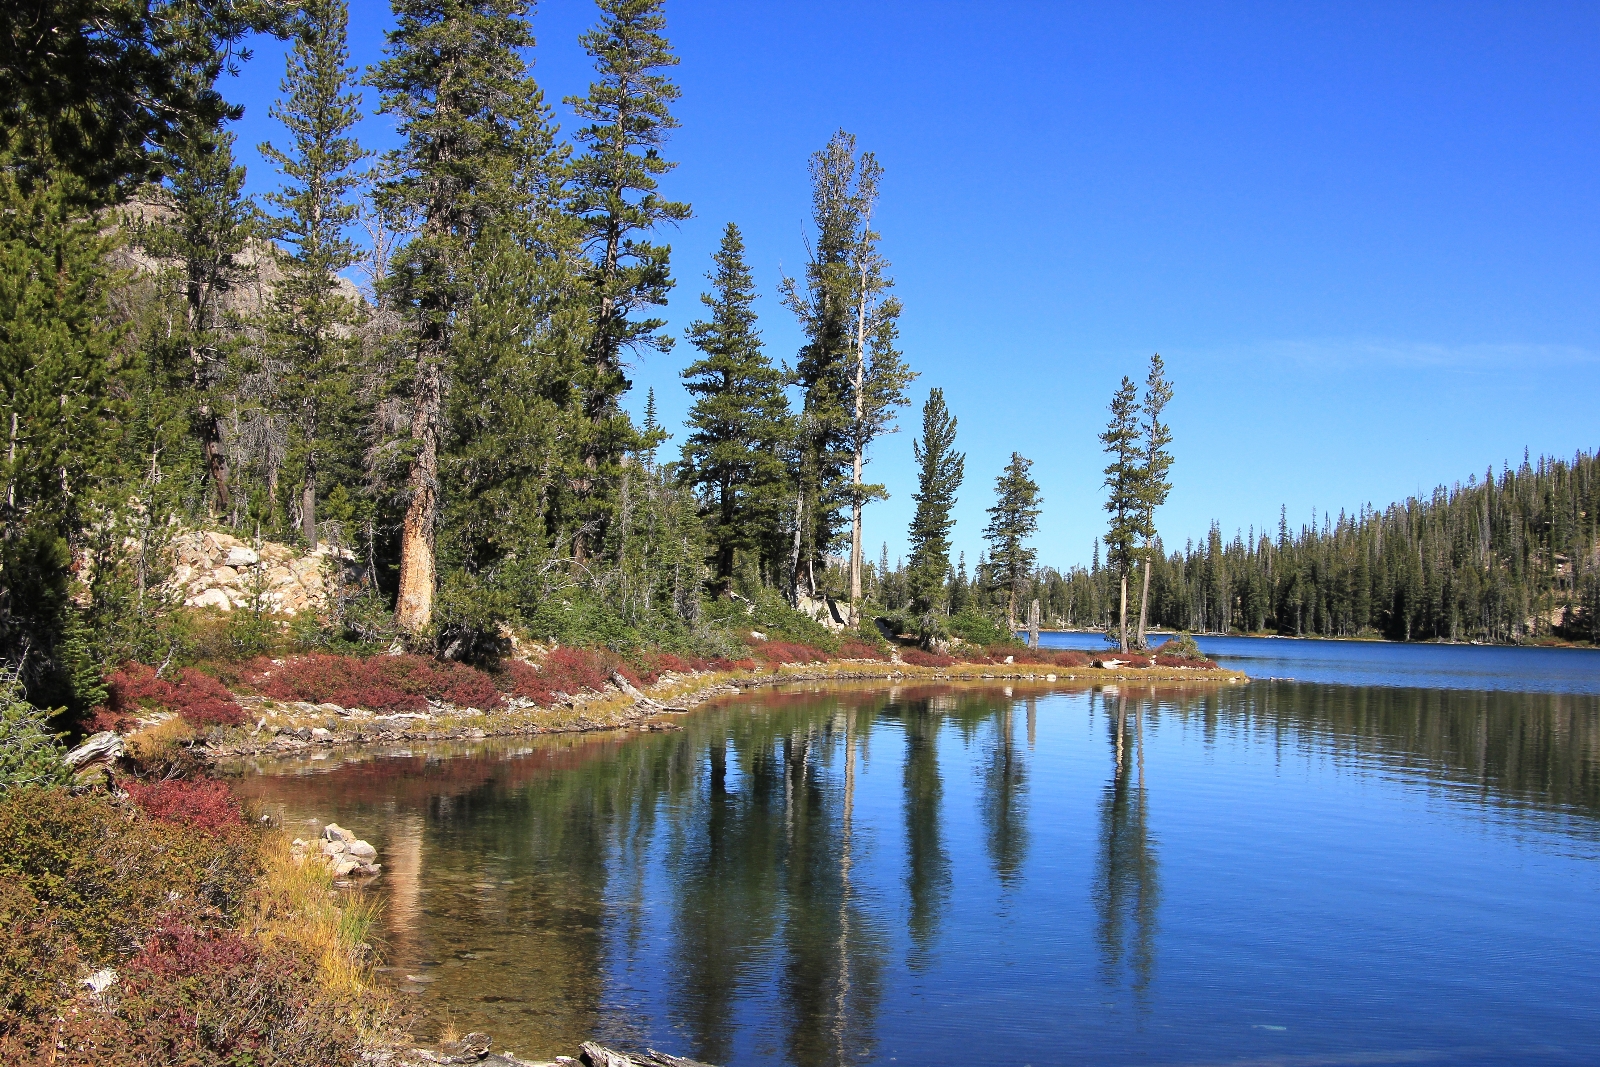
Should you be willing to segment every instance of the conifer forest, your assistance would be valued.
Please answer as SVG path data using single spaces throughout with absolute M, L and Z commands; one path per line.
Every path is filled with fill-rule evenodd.
M 772 351 L 755 308 L 758 291 L 736 219 L 709 263 L 674 260 L 669 235 L 694 207 L 665 198 L 678 96 L 663 0 L 601 0 L 580 43 L 594 69 L 587 93 L 552 101 L 534 78 L 533 6 L 525 0 L 397 1 L 383 61 L 367 70 L 351 64 L 345 0 L 304 0 L 291 7 L 252 0 L 38 0 L 0 12 L 0 431 L 8 435 L 0 542 L 0 659 L 21 670 L 31 703 L 83 712 L 104 700 L 103 677 L 118 664 L 198 656 L 209 639 L 249 653 L 273 621 L 235 611 L 220 639 L 197 634 L 169 592 L 174 537 L 193 528 L 344 554 L 356 570 L 329 617 L 293 623 L 301 648 L 408 648 L 464 660 L 495 657 L 509 631 L 598 646 L 717 650 L 730 641 L 729 603 L 769 602 L 875 636 L 876 621 L 929 642 L 1002 640 L 1036 612 L 1045 625 L 1100 629 L 1128 648 L 1154 629 L 1491 642 L 1600 638 L 1600 474 L 1594 455 L 1533 459 L 1406 502 L 1228 534 L 1219 526 L 1179 549 L 1156 532 L 1160 509 L 1183 467 L 1167 411 L 1183 394 L 1155 356 L 1143 381 L 1124 377 L 1103 431 L 1105 498 L 1050 504 L 1102 511 L 1107 521 L 1089 567 L 1052 568 L 1033 547 L 1044 502 L 1021 439 L 1003 471 L 971 471 L 958 444 L 961 398 L 923 381 L 901 342 L 893 266 L 876 220 L 884 170 L 870 147 L 841 129 L 807 160 L 812 196 L 802 264 L 768 295 L 763 314 L 793 316 L 805 341 L 797 351 Z M 260 32 L 290 40 L 269 144 L 275 192 L 247 198 L 227 84 Z M 907 560 L 864 543 L 863 514 L 890 490 L 872 478 L 873 447 L 898 426 L 914 436 L 918 478 Z M 678 348 L 692 408 L 672 450 L 651 396 L 630 416 L 631 364 Z M 952 558 L 953 506 L 962 492 L 992 500 L 981 559 Z M 668 333 L 661 309 L 682 285 L 697 286 L 704 308 L 681 338 Z M 354 135 L 363 108 L 389 117 L 401 140 L 377 155 Z

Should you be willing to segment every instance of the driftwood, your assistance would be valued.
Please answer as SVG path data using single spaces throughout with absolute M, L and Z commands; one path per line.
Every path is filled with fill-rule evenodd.
M 436 1053 L 421 1049 L 412 1050 L 410 1058 L 402 1061 L 412 1064 L 473 1065 L 480 1067 L 544 1067 L 544 1065 L 521 1059 L 509 1053 L 492 1053 L 491 1038 L 481 1033 L 472 1033 L 452 1044 L 454 1052 Z M 581 1044 L 580 1059 L 558 1056 L 553 1060 L 557 1067 L 710 1067 L 700 1062 L 647 1049 L 644 1053 L 623 1053 L 592 1042 Z
M 644 1054 L 637 1053 L 625 1054 L 591 1042 L 584 1042 L 581 1047 L 581 1062 L 590 1067 L 708 1067 L 708 1065 L 688 1059 L 669 1055 L 648 1048 Z

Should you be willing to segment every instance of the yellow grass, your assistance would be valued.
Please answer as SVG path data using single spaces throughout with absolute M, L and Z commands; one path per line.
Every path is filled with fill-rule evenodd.
M 141 729 L 126 736 L 124 742 L 130 755 L 140 764 L 150 764 L 158 761 L 174 748 L 193 739 L 196 733 L 191 726 L 175 714 L 161 722 Z

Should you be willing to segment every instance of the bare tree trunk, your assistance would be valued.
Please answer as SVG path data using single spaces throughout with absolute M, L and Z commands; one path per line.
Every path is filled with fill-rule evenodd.
M 862 502 L 860 494 L 863 470 L 864 429 L 863 424 L 864 408 L 865 329 L 867 266 L 866 256 L 862 256 L 856 344 L 857 365 L 855 375 L 853 462 L 852 484 L 855 491 L 852 500 L 852 525 L 850 571 L 850 624 L 858 627 L 860 620 L 859 602 L 861 594 L 862 558 Z
M 1033 599 L 1030 604 L 1029 617 L 1029 629 L 1028 648 L 1033 649 L 1039 649 L 1040 617 L 1041 613 L 1039 599 Z
M 1128 583 L 1126 572 L 1124 570 L 1120 576 L 1119 645 L 1121 651 L 1125 653 L 1129 651 L 1127 620 L 1127 605 Z
M 1142 588 L 1137 633 L 1137 647 L 1142 650 L 1147 649 L 1148 645 L 1146 634 L 1147 624 L 1147 614 L 1151 569 L 1148 545 L 1146 558 L 1142 563 Z
M 316 469 L 314 457 L 308 455 L 302 491 L 302 532 L 309 548 L 314 551 L 318 548 L 318 534 L 315 510 L 316 494 Z
M 434 351 L 421 369 L 412 424 L 412 437 L 419 447 L 408 480 L 410 499 L 402 528 L 400 577 L 396 611 L 396 624 L 412 633 L 420 632 L 430 624 L 436 581 L 435 534 L 438 506 L 438 450 L 442 401 L 442 370 L 439 363 L 439 345 L 433 345 Z
M 797 491 L 794 531 L 790 564 L 791 586 L 791 605 L 797 607 L 800 583 L 800 557 L 802 538 L 803 504 L 803 488 Z

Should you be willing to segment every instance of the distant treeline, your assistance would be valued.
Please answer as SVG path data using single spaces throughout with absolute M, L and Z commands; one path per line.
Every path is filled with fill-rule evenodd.
M 1600 636 L 1600 469 L 1596 454 L 1580 452 L 1570 461 L 1544 457 L 1445 488 L 1377 510 L 1370 507 L 1292 528 L 1285 509 L 1276 531 L 1238 531 L 1228 540 L 1214 523 L 1204 541 L 1153 556 L 1150 617 L 1155 626 L 1201 632 L 1258 632 L 1327 637 L 1377 636 L 1391 639 L 1514 642 L 1555 637 L 1593 641 Z M 1102 563 L 1097 542 L 1091 567 L 1037 570 L 1030 595 L 1039 598 L 1047 624 L 1110 630 L 1117 611 L 1117 575 Z M 955 575 L 957 606 L 966 594 L 983 598 L 987 563 L 980 560 L 975 583 Z M 894 572 L 886 580 L 886 600 L 894 601 Z

